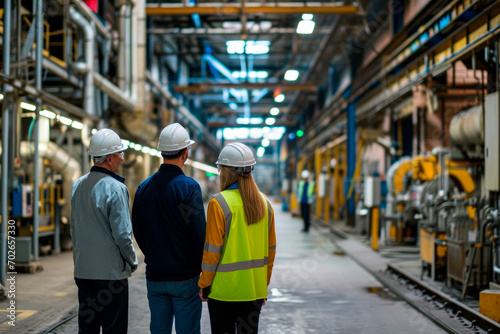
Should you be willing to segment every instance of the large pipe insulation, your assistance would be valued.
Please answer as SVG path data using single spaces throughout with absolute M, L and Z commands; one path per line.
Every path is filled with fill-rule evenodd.
M 484 144 L 484 127 L 482 106 L 479 105 L 466 110 L 459 113 L 453 117 L 450 123 L 450 137 L 455 144 L 461 145 Z
M 81 176 L 81 168 L 80 163 L 67 152 L 61 148 L 54 142 L 39 142 L 39 156 L 48 160 L 55 171 L 62 174 L 63 178 L 63 187 L 64 197 L 68 200 L 71 196 L 72 188 L 73 183 Z M 32 152 L 35 148 L 29 146 L 34 144 L 33 143 L 27 142 L 21 142 L 20 150 L 21 152 L 21 157 L 25 158 L 32 157 Z M 71 213 L 70 203 L 67 200 L 62 210 L 62 214 L 69 218 Z

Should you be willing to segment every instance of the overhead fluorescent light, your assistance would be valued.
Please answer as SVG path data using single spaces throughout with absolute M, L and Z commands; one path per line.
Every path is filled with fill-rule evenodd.
M 126 148 L 130 147 L 130 144 L 131 142 L 127 140 L 122 139 L 121 141 L 122 143 L 122 147 Z
M 249 54 L 260 55 L 269 53 L 270 46 L 271 42 L 266 40 L 247 41 L 241 40 L 232 40 L 226 42 L 226 45 L 228 54 Z
M 280 111 L 279 108 L 275 107 L 273 107 L 272 109 L 271 107 L 270 114 L 270 115 L 275 116 L 277 116 L 278 115 Z
M 232 102 L 230 103 L 229 104 L 230 109 L 235 110 L 237 110 L 238 106 L 236 103 Z
M 56 118 L 56 114 L 53 112 L 45 109 L 40 111 L 40 115 L 50 119 L 52 119 Z
M 83 129 L 83 123 L 77 121 L 73 121 L 71 124 L 72 127 L 79 130 Z
M 34 111 L 36 110 L 36 106 L 26 102 L 21 102 L 20 104 L 21 108 L 26 109 L 24 110 Z
M 274 117 L 270 117 L 265 120 L 266 125 L 267 125 L 271 126 L 275 124 L 276 120 Z
M 313 14 L 303 14 L 302 16 L 302 20 L 307 20 L 305 21 L 309 20 L 309 21 L 313 19 L 314 15 L 313 17 Z
M 269 30 L 272 26 L 272 22 L 268 21 L 259 21 L 261 22 L 248 21 L 246 24 L 246 30 L 250 32 L 263 32 Z M 222 27 L 225 29 L 232 30 L 241 30 L 242 26 L 241 22 L 230 21 L 226 21 L 222 23 Z
M 263 139 L 261 143 L 261 145 L 265 148 L 269 146 L 270 144 L 270 140 L 268 139 Z
M 247 73 L 246 71 L 232 71 L 232 76 L 237 79 L 244 79 L 248 78 L 257 79 L 264 79 L 268 78 L 269 74 L 267 71 L 251 71 Z
M 129 146 L 130 148 L 134 148 L 136 144 L 134 142 L 130 142 Z
M 257 125 L 261 124 L 264 122 L 263 118 L 257 117 L 239 117 L 236 119 L 236 123 L 242 125 L 246 125 L 250 124 Z
M 138 144 L 134 144 L 136 145 L 133 147 L 136 151 L 141 151 L 142 149 L 142 145 Z
M 159 151 L 155 149 L 151 149 L 149 153 L 151 156 L 157 156 L 159 152 Z
M 94 134 L 97 132 L 97 129 L 92 129 L 91 133 Z
M 310 34 L 314 31 L 315 23 L 314 21 L 307 20 L 303 20 L 299 22 L 296 32 L 299 34 Z
M 258 157 L 262 157 L 263 156 L 265 152 L 265 148 L 263 147 L 259 147 L 257 150 L 257 155 Z
M 71 125 L 73 121 L 72 119 L 71 121 L 71 119 L 64 116 L 60 116 L 59 120 L 62 124 L 67 125 Z
M 146 154 L 150 154 L 149 153 L 151 149 L 152 148 L 147 147 L 143 147 L 141 151 Z
M 278 95 L 274 98 L 274 101 L 277 103 L 281 103 L 285 100 L 285 96 L 284 94 L 280 94 Z
M 284 79 L 288 81 L 295 81 L 297 80 L 299 76 L 299 72 L 296 70 L 287 70 L 285 74 Z

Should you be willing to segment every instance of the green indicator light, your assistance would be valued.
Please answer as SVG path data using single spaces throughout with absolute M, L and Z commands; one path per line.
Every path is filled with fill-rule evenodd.
M 299 138 L 303 136 L 304 134 L 303 130 L 297 130 L 296 134 Z

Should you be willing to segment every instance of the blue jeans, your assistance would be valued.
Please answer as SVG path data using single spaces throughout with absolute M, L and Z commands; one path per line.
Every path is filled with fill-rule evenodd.
M 186 281 L 176 282 L 161 282 L 147 281 L 148 298 L 151 315 L 150 332 L 153 334 L 159 333 L 164 334 L 170 334 L 172 330 L 174 315 L 175 317 L 175 328 L 177 334 L 200 334 L 200 322 L 202 310 L 202 302 L 199 296 L 200 289 L 198 285 L 199 276 Z

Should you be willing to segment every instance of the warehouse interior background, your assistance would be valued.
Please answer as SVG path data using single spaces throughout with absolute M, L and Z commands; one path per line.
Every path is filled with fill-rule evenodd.
M 327 226 L 338 222 L 369 238 L 374 251 L 387 245 L 416 246 L 421 256 L 422 274 L 455 289 L 463 296 L 500 286 L 500 174 L 499 59 L 500 3 L 489 0 L 390 0 L 326 1 L 180 0 L 174 1 L 124 0 L 4 0 L 0 6 L 1 102 L 1 184 L 0 283 L 5 284 L 8 220 L 15 221 L 18 244 L 16 261 L 28 265 L 39 260 L 41 256 L 71 249 L 69 229 L 71 185 L 90 169 L 91 161 L 87 151 L 91 135 L 103 127 L 115 129 L 128 147 L 121 170 L 132 197 L 138 184 L 157 170 L 162 158 L 156 147 L 160 130 L 175 121 L 186 127 L 195 143 L 184 171 L 199 182 L 206 200 L 218 190 L 216 160 L 223 145 L 240 140 L 254 149 L 258 161 L 253 175 L 261 191 L 281 200 L 282 211 L 298 212 L 296 189 L 302 170 L 309 169 L 316 184 L 315 220 Z

